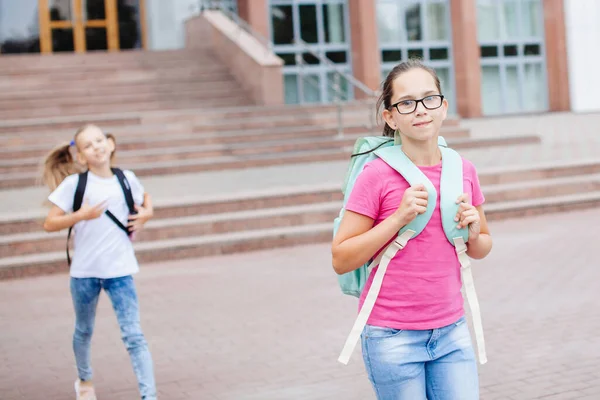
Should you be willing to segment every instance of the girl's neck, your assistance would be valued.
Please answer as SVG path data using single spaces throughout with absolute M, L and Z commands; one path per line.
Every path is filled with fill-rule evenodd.
M 441 159 L 441 153 L 438 146 L 438 138 L 436 137 L 426 141 L 414 141 L 407 138 L 403 138 L 402 143 L 402 150 L 415 165 L 420 166 L 434 166 L 440 163 Z
M 98 166 L 96 166 L 88 165 L 88 170 L 95 175 L 105 178 L 109 178 L 113 176 L 113 173 L 111 169 L 109 164 L 106 165 Z

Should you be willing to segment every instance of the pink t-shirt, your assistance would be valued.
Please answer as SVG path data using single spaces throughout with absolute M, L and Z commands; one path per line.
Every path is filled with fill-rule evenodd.
M 441 161 L 438 165 L 419 167 L 436 188 L 438 195 L 436 206 L 431 219 L 421 234 L 410 240 L 407 246 L 392 259 L 386 272 L 380 293 L 368 321 L 370 325 L 397 329 L 418 330 L 436 329 L 451 324 L 463 316 L 464 312 L 461 291 L 460 265 L 453 246 L 446 238 L 442 225 L 440 207 L 440 195 Z M 363 171 L 358 177 L 345 209 L 373 218 L 377 225 L 391 215 L 399 206 L 405 191 L 409 186 L 408 182 L 397 172 L 380 158 L 366 164 Z M 464 192 L 471 195 L 471 204 L 478 206 L 485 202 L 474 165 L 463 158 Z M 360 299 L 359 307 L 361 307 L 375 274 L 374 269 L 369 277 Z

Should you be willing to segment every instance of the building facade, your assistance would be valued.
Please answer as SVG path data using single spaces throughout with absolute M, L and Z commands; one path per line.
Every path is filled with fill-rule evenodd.
M 227 0 L 221 2 L 250 23 L 254 30 L 272 41 L 274 52 L 285 61 L 284 72 L 285 99 L 287 103 L 332 102 L 333 69 L 340 69 L 350 73 L 373 89 L 377 88 L 394 64 L 417 56 L 436 69 L 453 112 L 465 117 L 570 110 L 581 111 L 600 110 L 600 101 L 591 86 L 600 89 L 600 78 L 593 70 L 598 53 L 590 51 L 600 39 L 600 31 L 597 22 L 600 11 L 600 2 L 589 0 Z M 21 0 L 0 0 L 0 48 L 2 53 L 75 51 L 137 49 L 160 50 L 184 47 L 184 21 L 198 12 L 203 2 L 198 0 Z M 342 87 L 351 96 L 356 94 L 342 82 Z

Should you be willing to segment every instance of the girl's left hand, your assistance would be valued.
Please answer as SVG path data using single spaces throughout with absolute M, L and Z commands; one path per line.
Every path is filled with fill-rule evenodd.
M 473 205 L 469 204 L 469 197 L 470 197 L 467 193 L 463 193 L 456 201 L 460 204 L 455 220 L 459 224 L 456 226 L 460 229 L 468 226 L 469 232 L 469 239 L 473 240 L 477 239 L 480 233 L 480 218 L 479 211 Z
M 133 232 L 138 231 L 142 229 L 144 225 L 153 215 L 153 211 L 146 208 L 142 206 L 134 205 L 134 206 L 138 213 L 136 214 L 129 215 L 129 221 L 128 226 Z

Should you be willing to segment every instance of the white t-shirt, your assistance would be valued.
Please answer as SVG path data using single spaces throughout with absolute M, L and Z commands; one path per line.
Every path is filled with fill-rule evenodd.
M 125 276 L 138 272 L 139 268 L 131 240 L 126 233 L 113 222 L 104 212 L 99 218 L 76 223 L 73 230 L 74 236 L 74 252 L 70 269 L 70 276 L 78 278 L 94 278 L 107 279 Z M 109 178 L 103 178 L 88 171 L 88 178 L 82 205 L 86 202 L 90 205 L 95 205 L 107 199 L 107 209 L 111 211 L 117 219 L 127 226 L 129 211 L 125 200 L 124 193 L 115 174 Z M 49 201 L 68 213 L 72 213 L 75 193 L 78 181 L 78 175 L 74 174 L 67 177 L 48 197 Z M 142 205 L 144 196 L 144 188 L 132 171 L 125 170 L 124 174 L 129 182 L 135 204 Z

